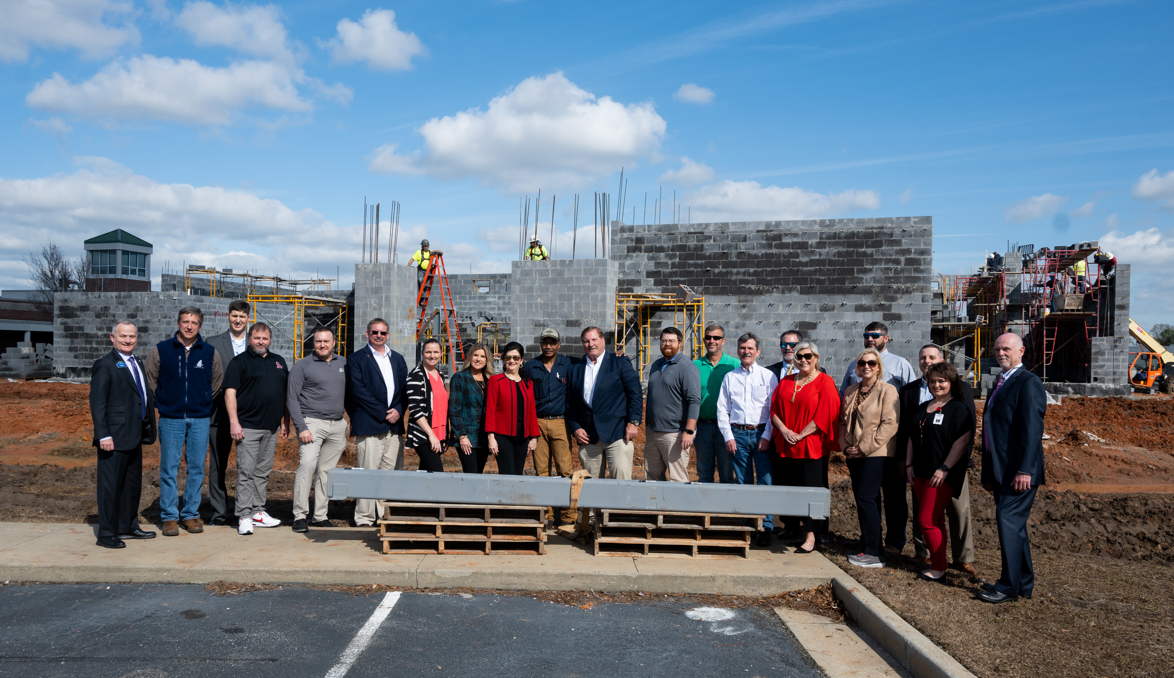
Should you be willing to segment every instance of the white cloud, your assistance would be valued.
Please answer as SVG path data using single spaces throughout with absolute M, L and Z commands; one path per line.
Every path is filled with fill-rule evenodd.
M 299 96 L 295 83 L 306 80 L 302 73 L 273 62 L 242 61 L 223 68 L 208 67 L 192 60 L 144 55 L 111 62 L 89 80 L 75 84 L 55 72 L 52 77 L 37 84 L 25 99 L 26 104 L 35 109 L 102 119 L 116 118 L 161 120 L 200 125 L 225 125 L 231 123 L 238 111 L 256 108 L 266 108 L 290 112 L 307 112 L 313 109 L 311 102 Z
M 581 185 L 589 180 L 609 175 L 622 166 L 632 167 L 636 160 L 654 155 L 665 133 L 666 123 L 651 103 L 622 104 L 607 97 L 599 97 L 578 87 L 559 72 L 547 76 L 528 78 L 508 92 L 491 100 L 487 110 L 472 109 L 449 116 L 431 119 L 417 130 L 424 138 L 426 150 L 412 155 L 397 155 L 393 146 L 385 145 L 376 150 L 368 166 L 373 172 L 420 173 L 447 179 L 475 177 L 483 183 L 514 192 Z
M 793 220 L 833 217 L 861 210 L 871 210 L 880 208 L 879 194 L 871 190 L 848 190 L 838 193 L 821 194 L 796 187 L 784 188 L 773 186 L 764 187 L 753 181 L 731 181 L 727 180 L 699 188 L 683 196 L 683 204 L 692 207 L 694 222 L 703 221 Z
M 1162 207 L 1168 209 L 1174 209 L 1174 170 L 1168 172 L 1164 175 L 1159 175 L 1157 169 L 1153 169 L 1141 176 L 1130 192 L 1133 197 L 1148 200 L 1163 201 Z
M 687 157 L 681 157 L 681 169 L 667 171 L 659 177 L 659 181 L 669 184 L 683 186 L 692 186 L 712 181 L 714 177 L 714 170 L 703 163 L 696 162 Z
M 1112 213 L 1105 219 L 1102 225 L 1106 228 L 1111 229 L 1116 229 L 1119 224 L 1119 217 L 1117 213 Z
M 911 200 L 913 196 L 914 192 L 912 188 L 908 188 L 899 197 L 900 204 L 908 204 Z
M 1005 219 L 1017 223 L 1021 223 L 1057 213 L 1068 200 L 1068 196 L 1059 196 L 1049 193 L 1036 196 L 1014 203 L 1005 210 Z
M 1091 216 L 1096 206 L 1096 201 L 1090 201 L 1073 210 L 1070 214 L 1071 217 L 1080 218 Z
M 1131 268 L 1132 305 L 1130 315 L 1144 326 L 1148 327 L 1159 322 L 1169 322 L 1170 306 L 1169 300 L 1174 293 L 1174 279 L 1169 274 L 1170 263 L 1174 258 L 1174 230 L 1163 232 L 1155 227 L 1128 234 L 1115 230 L 1100 238 L 1098 242 L 1106 250 L 1112 252 L 1120 264 L 1129 264 Z
M 710 104 L 716 96 L 713 90 L 690 83 L 683 84 L 674 94 L 673 98 L 682 102 L 698 104 Z
M 67 135 L 73 132 L 72 127 L 66 123 L 59 117 L 52 117 L 45 120 L 29 119 L 29 124 L 45 133 L 56 137 L 62 139 Z
M 111 54 L 123 45 L 139 43 L 140 34 L 132 22 L 136 12 L 133 3 L 125 0 L 3 0 L 0 4 L 0 61 L 15 62 L 27 60 L 33 46 L 56 49 L 76 49 L 89 59 Z M 106 23 L 109 18 L 119 23 Z
M 261 6 L 237 6 L 230 4 L 219 6 L 203 0 L 186 3 L 183 10 L 175 19 L 176 24 L 190 33 L 196 45 L 212 45 L 223 46 L 244 53 L 292 62 L 293 56 L 287 44 L 287 32 L 282 22 L 280 9 L 273 5 Z
M 415 56 L 427 54 L 426 50 L 419 38 L 413 33 L 405 33 L 396 26 L 394 10 L 366 10 L 358 23 L 345 18 L 338 22 L 336 37 L 322 44 L 330 49 L 333 61 L 337 63 L 352 63 L 364 61 L 374 70 L 406 70 L 412 68 L 411 59 Z
M 169 20 L 171 17 L 171 12 L 167 4 L 167 0 L 146 0 L 146 4 L 151 18 L 160 22 Z

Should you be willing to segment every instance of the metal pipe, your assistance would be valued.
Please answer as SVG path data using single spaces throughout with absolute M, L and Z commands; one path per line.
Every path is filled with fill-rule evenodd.
M 375 206 L 375 234 L 372 251 L 373 255 L 373 263 L 378 263 L 378 252 L 379 232 L 380 210 L 380 205 L 378 202 Z
M 364 196 L 364 212 L 363 231 L 362 254 L 361 263 L 366 263 L 367 228 L 367 206 L 366 199 Z
M 552 195 L 552 211 L 550 247 L 550 258 L 553 258 L 554 254 L 554 241 L 555 229 L 554 231 L 555 209 L 557 194 Z
M 572 259 L 575 259 L 577 239 L 577 224 L 579 208 L 579 194 L 574 194 L 574 206 L 573 229 Z

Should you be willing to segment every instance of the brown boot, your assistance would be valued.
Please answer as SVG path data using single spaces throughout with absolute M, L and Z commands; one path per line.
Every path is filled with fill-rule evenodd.
M 960 570 L 966 573 L 972 583 L 980 583 L 986 581 L 980 575 L 972 563 L 962 563 L 955 566 Z
M 183 528 L 190 533 L 202 533 L 204 528 L 199 518 L 192 518 L 183 521 Z
M 162 526 L 162 532 L 163 536 L 178 536 L 179 532 L 177 521 L 170 520 L 164 522 Z

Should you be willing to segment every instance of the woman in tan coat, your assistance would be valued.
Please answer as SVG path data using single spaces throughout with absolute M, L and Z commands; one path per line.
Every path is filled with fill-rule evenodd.
M 851 479 L 861 530 L 862 552 L 850 555 L 848 559 L 851 564 L 863 567 L 878 568 L 883 566 L 880 556 L 882 530 L 880 509 L 877 502 L 886 458 L 897 456 L 896 436 L 899 419 L 899 400 L 897 388 L 884 381 L 884 369 L 879 352 L 873 348 L 865 348 L 856 361 L 856 374 L 863 380 L 849 387 L 843 395 L 839 425 L 841 446 L 844 451 Z

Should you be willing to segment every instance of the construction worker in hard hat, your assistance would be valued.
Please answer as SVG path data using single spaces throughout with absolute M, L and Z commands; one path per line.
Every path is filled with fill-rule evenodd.
M 439 252 L 433 252 L 430 248 L 430 244 L 427 239 L 423 239 L 418 250 L 411 256 L 410 265 L 417 268 L 417 278 L 418 286 L 424 286 L 427 271 L 433 254 L 442 254 Z
M 549 252 L 541 243 L 539 239 L 536 237 L 531 240 L 529 248 L 527 250 L 525 259 L 534 261 L 549 260 L 550 258 Z

